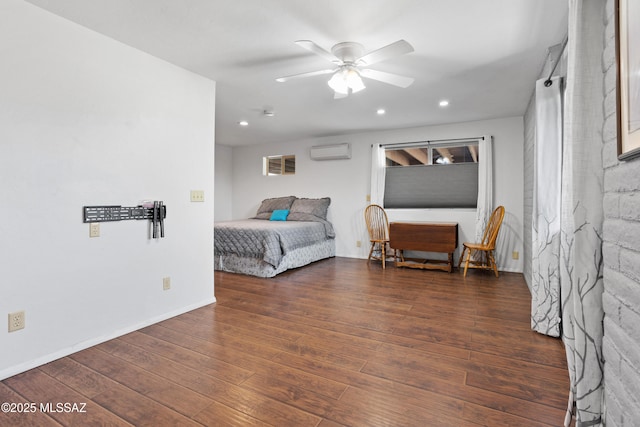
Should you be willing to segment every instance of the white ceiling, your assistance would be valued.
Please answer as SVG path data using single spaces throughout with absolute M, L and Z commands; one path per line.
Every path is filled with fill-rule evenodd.
M 523 115 L 536 80 L 543 66 L 548 48 L 561 42 L 566 33 L 567 0 L 205 0 L 26 0 L 56 14 L 217 82 L 216 119 L 216 143 L 232 146 L 287 141 L 341 134 Z M 416 51 L 393 60 L 379 63 L 370 68 L 415 77 L 414 85 L 404 89 L 365 79 L 366 89 L 345 99 L 333 99 L 333 93 L 326 83 L 330 74 L 280 83 L 274 81 L 277 77 L 328 68 L 326 60 L 294 44 L 299 39 L 312 40 L 327 50 L 340 41 L 355 41 L 363 44 L 367 52 L 404 38 Z M 440 99 L 448 99 L 451 103 L 446 109 L 437 106 Z M 271 108 L 276 116 L 268 118 L 261 113 Z M 388 110 L 385 116 L 376 116 L 378 107 Z M 250 126 L 240 127 L 237 123 L 244 118 Z

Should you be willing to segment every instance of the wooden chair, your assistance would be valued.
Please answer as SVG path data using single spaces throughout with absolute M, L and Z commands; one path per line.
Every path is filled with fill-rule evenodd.
M 382 207 L 375 204 L 373 204 L 366 207 L 364 213 L 365 220 L 369 235 L 371 244 L 368 260 L 368 262 L 372 259 L 381 260 L 383 269 L 385 269 L 386 258 L 393 256 L 388 254 L 389 231 L 388 219 L 386 213 Z M 394 251 L 390 247 L 389 251 Z
M 505 210 L 503 206 L 498 206 L 493 212 L 485 229 L 481 243 L 476 243 L 464 242 L 462 251 L 459 262 L 459 267 L 461 266 L 464 256 L 466 250 L 467 253 L 464 270 L 464 277 L 466 277 L 468 268 L 476 268 L 493 270 L 496 276 L 499 276 L 494 256 L 495 246 L 499 230 L 504 217 Z M 477 260 L 471 259 L 473 252 L 479 253 Z

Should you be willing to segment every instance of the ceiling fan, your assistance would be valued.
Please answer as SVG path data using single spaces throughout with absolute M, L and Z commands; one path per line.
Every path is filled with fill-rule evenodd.
M 413 47 L 403 39 L 368 53 L 364 55 L 364 48 L 361 44 L 354 42 L 344 42 L 334 45 L 329 52 L 310 40 L 299 40 L 294 43 L 335 64 L 333 68 L 280 77 L 275 80 L 279 82 L 284 82 L 295 79 L 327 74 L 333 74 L 328 84 L 334 91 L 334 98 L 345 98 L 351 93 L 355 93 L 365 88 L 361 76 L 403 88 L 410 86 L 414 82 L 413 78 L 371 69 L 368 66 L 414 51 Z

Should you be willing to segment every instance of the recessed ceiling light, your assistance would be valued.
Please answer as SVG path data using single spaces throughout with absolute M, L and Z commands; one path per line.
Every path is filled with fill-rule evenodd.
M 449 101 L 447 100 L 442 100 L 439 102 L 439 106 L 441 107 L 445 107 L 449 105 Z
M 386 114 L 386 110 L 382 108 L 380 108 L 375 112 L 379 115 L 383 115 Z
M 247 126 L 249 125 L 248 121 L 244 120 L 242 120 L 237 123 L 241 126 Z

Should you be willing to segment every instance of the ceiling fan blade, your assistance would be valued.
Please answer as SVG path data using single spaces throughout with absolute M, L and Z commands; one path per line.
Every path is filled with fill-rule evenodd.
M 328 74 L 332 73 L 336 71 L 335 69 L 324 69 L 326 70 L 322 70 L 316 71 L 303 73 L 276 78 L 276 81 L 281 82 L 285 82 L 289 80 L 294 79 L 310 77 L 320 75 Z
M 394 57 L 409 53 L 414 51 L 413 47 L 409 43 L 404 40 L 399 40 L 395 42 L 371 52 L 358 59 L 358 64 L 369 65 L 390 59 Z
M 340 63 L 340 60 L 335 56 L 312 41 L 308 40 L 299 40 L 294 42 L 302 47 L 331 62 L 336 63 Z
M 412 78 L 390 73 L 380 71 L 376 70 L 366 69 L 362 69 L 360 72 L 361 76 L 403 88 L 410 86 L 415 80 Z

